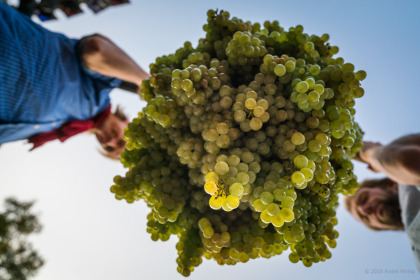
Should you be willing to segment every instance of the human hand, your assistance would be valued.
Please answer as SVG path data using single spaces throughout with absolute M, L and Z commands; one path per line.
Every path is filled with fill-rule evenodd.
M 376 168 L 375 159 L 374 155 L 376 150 L 380 147 L 382 147 L 382 144 L 378 142 L 374 142 L 364 141 L 363 144 L 363 148 L 358 152 L 356 156 L 356 160 L 358 160 L 367 164 L 368 164 L 368 169 L 374 172 L 378 172 L 381 171 Z

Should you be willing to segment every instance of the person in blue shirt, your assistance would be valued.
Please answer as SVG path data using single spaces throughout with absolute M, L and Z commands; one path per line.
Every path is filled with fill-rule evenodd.
M 111 114 L 109 92 L 123 83 L 129 83 L 139 87 L 148 74 L 114 43 L 103 35 L 95 34 L 78 40 L 69 38 L 59 33 L 52 32 L 35 23 L 28 17 L 19 13 L 4 3 L 0 2 L 0 144 L 24 139 L 28 139 L 36 147 L 56 138 L 62 141 L 85 130 L 93 132 L 109 158 L 118 158 L 120 153 L 125 147 L 125 143 L 122 139 L 123 133 L 128 121 L 120 111 Z
M 383 145 L 379 143 L 365 142 L 363 147 L 359 154 L 359 160 L 367 164 L 369 169 L 375 172 L 383 172 L 388 178 L 367 180 L 363 181 L 354 196 L 349 196 L 345 198 L 345 205 L 348 211 L 358 220 L 362 222 L 369 228 L 373 230 L 404 230 L 409 238 L 415 258 L 418 270 L 420 271 L 420 134 L 412 134 L 400 138 L 387 145 Z

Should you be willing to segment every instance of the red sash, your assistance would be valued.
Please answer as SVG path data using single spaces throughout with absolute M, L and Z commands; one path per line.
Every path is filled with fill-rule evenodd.
M 96 127 L 104 121 L 109 115 L 111 111 L 111 104 L 105 110 L 99 113 L 90 119 L 86 120 L 72 120 L 65 123 L 59 128 L 48 132 L 36 134 L 28 138 L 28 142 L 33 144 L 32 150 L 41 146 L 47 142 L 58 139 L 62 142 L 73 136 L 86 131 L 92 128 Z

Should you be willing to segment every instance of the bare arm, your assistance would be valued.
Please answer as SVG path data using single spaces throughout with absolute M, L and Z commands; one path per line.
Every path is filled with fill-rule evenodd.
M 365 163 L 369 164 L 370 169 L 376 172 L 384 172 L 390 179 L 403 184 L 420 185 L 420 134 L 413 134 L 411 135 L 405 136 L 398 139 L 389 144 L 384 146 L 378 143 L 365 142 L 363 149 L 360 152 L 360 157 Z
M 87 38 L 83 45 L 82 54 L 82 59 L 87 68 L 107 76 L 118 78 L 125 81 L 133 83 L 140 87 L 142 81 L 151 76 L 146 72 L 120 48 L 109 39 L 99 34 L 95 34 Z

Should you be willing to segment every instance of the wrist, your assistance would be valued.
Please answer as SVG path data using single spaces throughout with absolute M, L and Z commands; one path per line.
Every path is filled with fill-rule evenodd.
M 378 160 L 378 156 L 383 147 L 378 143 L 365 143 L 364 147 L 360 150 L 359 155 L 361 160 L 367 164 L 368 164 L 368 169 L 369 169 L 375 172 L 378 172 L 382 169 Z

